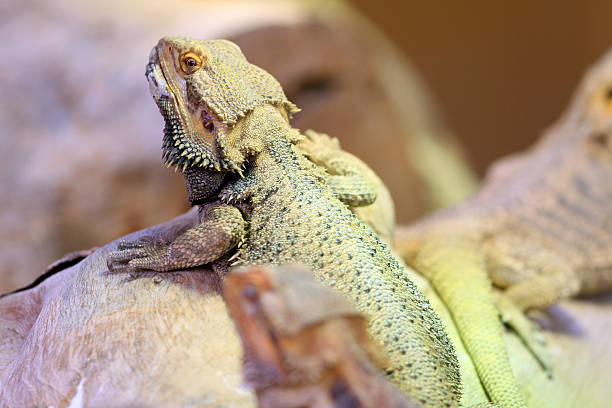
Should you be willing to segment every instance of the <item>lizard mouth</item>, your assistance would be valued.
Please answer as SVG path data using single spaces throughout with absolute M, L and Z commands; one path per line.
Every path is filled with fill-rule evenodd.
M 165 44 L 161 42 L 153 48 L 145 71 L 145 75 L 148 81 L 151 94 L 156 102 L 165 122 L 164 135 L 162 146 L 163 159 L 167 167 L 173 166 L 183 172 L 189 167 L 210 167 L 219 170 L 227 168 L 216 143 L 217 131 L 214 118 L 209 109 L 201 104 L 194 109 L 190 109 L 187 105 L 186 81 L 177 75 L 171 50 Z

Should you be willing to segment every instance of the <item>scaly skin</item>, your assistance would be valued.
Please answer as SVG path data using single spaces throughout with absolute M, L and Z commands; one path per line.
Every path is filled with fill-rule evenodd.
M 382 241 L 393 247 L 395 220 L 395 212 L 393 200 L 389 191 L 381 179 L 363 161 L 351 154 L 341 149 L 338 139 L 310 130 L 306 130 L 304 139 L 299 142 L 298 147 L 310 160 L 326 169 L 328 178 L 325 182 L 335 191 L 339 192 L 338 197 L 347 204 L 353 213 L 376 233 Z M 361 184 L 366 184 L 362 187 L 358 187 L 358 191 L 374 191 L 376 195 L 375 202 L 365 206 L 361 205 L 353 206 L 354 199 L 349 195 Z M 362 197 L 358 197 L 357 204 Z
M 521 311 L 533 308 L 545 308 L 568 296 L 612 290 L 612 53 L 586 75 L 567 112 L 534 147 L 525 153 L 509 158 L 494 166 L 484 185 L 476 196 L 454 208 L 441 212 L 412 227 L 399 231 L 396 237 L 398 251 L 408 262 L 430 279 L 449 308 L 486 389 L 493 400 L 507 407 L 524 406 L 513 378 L 504 342 L 499 314 L 513 326 L 543 363 L 547 364 L 546 351 Z M 490 282 L 506 290 L 496 306 Z
M 298 109 L 286 99 L 278 83 L 266 72 L 248 63 L 237 46 L 227 41 L 203 41 L 181 38 L 163 38 L 152 51 L 147 70 L 151 91 L 166 122 L 163 148 L 165 161 L 183 170 L 191 203 L 200 207 L 200 224 L 188 230 L 171 242 L 142 241 L 122 244 L 108 259 L 109 269 L 116 271 L 158 270 L 169 271 L 211 263 L 218 272 L 226 272 L 231 264 L 248 265 L 300 263 L 312 269 L 316 276 L 351 299 L 370 320 L 369 332 L 384 348 L 389 360 L 386 370 L 393 383 L 426 406 L 437 407 L 458 406 L 460 397 L 459 371 L 456 356 L 440 321 L 427 300 L 407 277 L 404 270 L 384 243 L 346 207 L 371 204 L 377 197 L 367 180 L 358 181 L 357 174 L 331 174 L 307 159 L 301 149 L 295 145 L 305 138 L 289 125 L 289 117 Z M 332 182 L 331 176 L 348 176 L 345 183 Z
M 322 407 L 343 406 L 376 407 L 420 407 L 421 405 L 409 400 L 395 387 L 382 377 L 380 372 L 385 360 L 379 346 L 371 341 L 366 331 L 367 320 L 340 294 L 316 281 L 309 270 L 297 266 L 269 267 L 234 268 L 223 283 L 223 296 L 242 340 L 244 351 L 243 363 L 245 380 L 255 390 L 260 408 Z

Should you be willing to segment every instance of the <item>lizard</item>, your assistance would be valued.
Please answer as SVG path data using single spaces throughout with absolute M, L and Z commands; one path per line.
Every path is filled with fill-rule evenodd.
M 278 82 L 267 72 L 249 63 L 236 45 L 226 40 L 199 40 L 164 36 L 151 51 L 146 73 L 152 95 L 165 121 L 162 149 L 165 163 L 181 171 L 185 179 L 189 202 L 198 207 L 200 223 L 169 242 L 146 240 L 120 243 L 106 261 L 110 271 L 134 273 L 142 270 L 171 271 L 209 264 L 220 274 L 225 274 L 232 265 L 250 265 L 299 263 L 309 267 L 318 278 L 352 300 L 369 319 L 368 331 L 390 358 L 385 372 L 394 383 L 425 406 L 438 407 L 455 407 L 459 405 L 461 390 L 457 357 L 440 320 L 428 301 L 407 276 L 403 267 L 377 235 L 348 209 L 370 204 L 376 200 L 376 190 L 365 178 L 358 182 L 355 174 L 347 174 L 343 184 L 341 175 L 328 175 L 324 169 L 308 159 L 297 145 L 305 137 L 288 122 L 298 110 L 285 96 Z
M 502 334 L 504 321 L 513 327 L 545 368 L 551 372 L 547 349 L 538 327 L 525 317 L 524 311 L 545 308 L 568 296 L 592 294 L 612 289 L 612 52 L 585 75 L 569 106 L 559 120 L 545 132 L 540 140 L 525 152 L 507 158 L 492 166 L 482 186 L 474 196 L 455 206 L 437 213 L 411 226 L 400 228 L 396 236 L 396 249 L 405 261 L 430 280 L 450 310 L 465 345 L 487 390 L 500 377 L 508 378 L 512 373 Z M 495 299 L 492 284 L 504 290 Z
M 310 270 L 294 265 L 233 268 L 223 283 L 223 297 L 243 343 L 243 378 L 255 390 L 260 408 L 323 407 L 422 407 L 417 402 L 411 401 L 380 374 L 386 358 L 376 343 L 371 340 L 367 332 L 367 321 L 354 305 L 335 291 L 315 280 Z

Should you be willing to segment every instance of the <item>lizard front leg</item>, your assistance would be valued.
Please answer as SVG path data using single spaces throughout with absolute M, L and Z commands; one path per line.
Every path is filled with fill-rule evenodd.
M 491 277 L 495 285 L 506 289 L 504 294 L 522 312 L 532 309 L 545 309 L 561 300 L 578 294 L 581 286 L 580 278 L 567 261 L 560 255 L 524 237 L 510 233 L 492 237 L 486 241 L 484 248 L 488 256 L 488 265 Z
M 325 168 L 330 174 L 326 183 L 340 200 L 351 207 L 367 206 L 373 203 L 377 197 L 377 186 L 380 182 L 366 164 L 351 154 L 342 150 L 337 139 L 311 130 L 306 130 L 304 139 L 300 141 L 298 146 L 311 161 Z
M 328 173 L 326 184 L 331 188 L 333 193 L 365 224 L 369 226 L 380 238 L 384 242 L 392 246 L 395 223 L 395 211 L 391 194 L 383 182 L 369 166 L 358 158 L 341 149 L 338 140 L 327 135 L 308 130 L 298 145 L 302 152 L 313 162 L 325 168 Z
M 560 300 L 577 294 L 580 289 L 580 279 L 568 263 L 559 255 L 523 237 L 508 233 L 494 236 L 485 241 L 483 248 L 487 256 L 488 269 L 493 282 L 497 286 L 506 290 L 498 296 L 498 306 L 504 322 L 513 328 L 551 376 L 552 370 L 549 353 L 543 336 L 538 326 L 526 317 L 524 312 L 531 309 L 542 310 L 556 303 Z
M 201 207 L 202 215 L 200 224 L 187 230 L 168 244 L 152 242 L 148 240 L 120 243 L 117 251 L 111 252 L 107 260 L 108 270 L 117 271 L 152 270 L 164 272 L 203 265 L 214 261 L 226 254 L 237 245 L 244 236 L 246 224 L 240 212 L 236 207 L 218 202 Z

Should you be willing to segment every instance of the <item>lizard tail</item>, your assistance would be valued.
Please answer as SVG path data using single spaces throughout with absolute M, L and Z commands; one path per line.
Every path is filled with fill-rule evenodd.
M 465 346 L 473 361 L 484 388 L 492 401 L 506 408 L 527 408 L 519 389 L 517 381 L 512 371 L 509 358 L 503 336 L 503 328 L 495 302 L 492 286 L 486 271 L 483 256 L 479 253 L 477 244 L 464 237 L 456 238 L 445 236 L 420 242 L 420 248 L 409 262 L 420 272 L 428 278 L 451 312 Z

